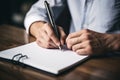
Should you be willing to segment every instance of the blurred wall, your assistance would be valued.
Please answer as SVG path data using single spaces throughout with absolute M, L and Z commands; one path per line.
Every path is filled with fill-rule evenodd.
M 36 2 L 38 0 L 1 0 L 0 5 L 0 24 L 9 24 L 21 27 L 22 28 L 24 28 L 23 21 L 24 21 L 24 17 L 27 11 L 28 11 L 32 4 Z

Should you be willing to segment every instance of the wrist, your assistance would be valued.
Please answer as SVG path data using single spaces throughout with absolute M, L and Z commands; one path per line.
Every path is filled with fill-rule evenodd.
M 118 34 L 106 34 L 104 38 L 105 42 L 104 40 L 105 43 L 104 43 L 106 47 L 107 50 L 110 51 L 120 51 L 120 41 L 119 43 L 120 39 L 120 37 L 119 39 L 120 35 Z
M 40 28 L 46 23 L 42 21 L 38 21 L 33 23 L 32 23 L 30 27 L 29 32 L 32 36 L 37 37 L 38 34 L 39 36 L 39 28 Z

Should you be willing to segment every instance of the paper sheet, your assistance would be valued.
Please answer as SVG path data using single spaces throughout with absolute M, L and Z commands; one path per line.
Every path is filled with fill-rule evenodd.
M 59 72 L 60 72 L 65 69 L 66 69 L 75 64 L 88 57 L 89 56 L 81 56 L 70 50 L 62 50 L 62 51 L 58 49 L 47 49 L 39 47 L 36 43 L 37 42 L 33 42 L 25 45 L 10 49 L 6 50 L 0 52 L 0 57 L 10 59 L 12 59 L 13 56 L 19 53 L 21 53 L 23 55 L 27 55 L 28 57 L 28 59 L 23 59 L 23 60 L 21 59 L 20 61 L 25 64 L 29 65 L 35 68 L 39 69 L 55 74 L 59 74 Z

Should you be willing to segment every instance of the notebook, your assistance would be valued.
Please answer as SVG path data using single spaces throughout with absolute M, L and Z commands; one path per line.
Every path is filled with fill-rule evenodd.
M 30 66 L 39 70 L 40 70 L 54 74 L 59 74 L 71 68 L 82 61 L 83 60 L 87 58 L 89 56 L 83 56 L 79 55 L 72 51 L 67 49 L 63 49 L 62 51 L 58 49 L 48 49 L 40 47 L 35 43 L 37 42 L 33 42 L 17 47 L 5 50 L 0 52 L 0 59 L 4 59 L 8 61 L 11 60 L 17 62 L 19 62 L 26 65 Z

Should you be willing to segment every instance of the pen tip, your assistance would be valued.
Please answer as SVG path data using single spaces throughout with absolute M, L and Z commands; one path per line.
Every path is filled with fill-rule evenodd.
M 58 46 L 60 50 L 62 50 L 61 46 Z

